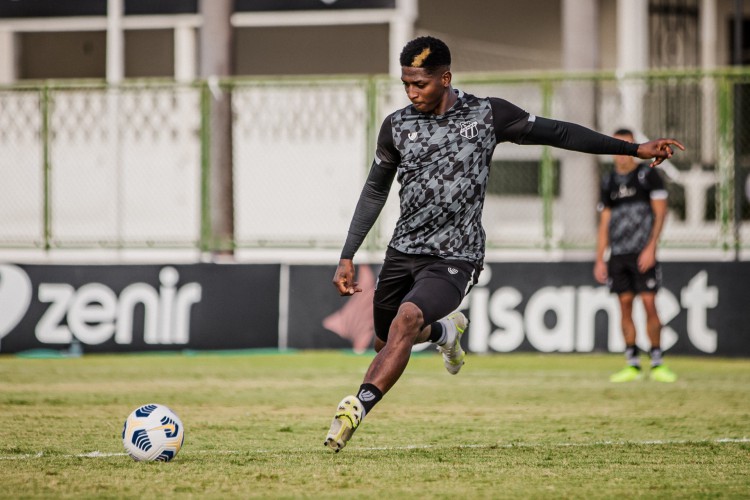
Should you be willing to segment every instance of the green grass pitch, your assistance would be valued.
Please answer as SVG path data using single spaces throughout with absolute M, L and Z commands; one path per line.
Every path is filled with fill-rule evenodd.
M 749 360 L 667 356 L 667 362 L 681 378 L 673 385 L 645 381 L 620 385 L 608 383 L 608 375 L 623 365 L 622 356 L 521 354 L 470 356 L 457 377 L 445 373 L 440 357 L 432 353 L 414 355 L 400 382 L 367 417 L 343 452 L 334 455 L 322 444 L 338 400 L 357 389 L 373 353 L 358 356 L 340 352 L 275 353 L 252 354 L 90 355 L 68 359 L 30 359 L 0 355 L 0 498 L 328 498 L 348 495 L 354 498 L 747 498 L 750 494 L 750 364 Z M 169 405 L 181 418 L 186 428 L 185 445 L 170 463 L 136 463 L 124 454 L 120 436 L 124 419 L 136 406 L 153 402 Z

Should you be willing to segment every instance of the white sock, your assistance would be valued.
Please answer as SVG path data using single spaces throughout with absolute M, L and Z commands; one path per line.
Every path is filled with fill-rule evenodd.
M 442 346 L 452 344 L 455 340 L 457 333 L 455 326 L 452 322 L 444 318 L 438 321 L 443 327 L 443 332 L 437 344 L 437 345 Z

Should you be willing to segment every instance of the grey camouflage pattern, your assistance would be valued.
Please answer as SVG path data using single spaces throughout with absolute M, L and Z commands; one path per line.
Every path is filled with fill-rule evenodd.
M 420 114 L 410 106 L 394 113 L 391 119 L 393 141 L 401 156 L 397 177 L 400 184 L 401 213 L 390 246 L 402 252 L 412 254 L 426 254 L 478 263 L 483 262 L 485 247 L 485 233 L 481 223 L 484 200 L 492 155 L 496 142 L 491 106 L 489 100 L 461 93 L 456 104 L 443 115 Z

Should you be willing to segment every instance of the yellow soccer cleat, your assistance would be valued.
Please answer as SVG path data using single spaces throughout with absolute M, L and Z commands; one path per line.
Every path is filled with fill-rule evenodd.
M 666 383 L 672 383 L 676 381 L 677 377 L 675 373 L 670 370 L 667 366 L 663 365 L 659 365 L 651 368 L 649 375 L 650 380 Z
M 628 366 L 610 376 L 610 382 L 617 383 L 629 382 L 643 379 L 643 375 L 641 369 L 634 366 Z
M 466 317 L 460 312 L 455 312 L 440 320 L 447 333 L 447 340 L 444 345 L 438 346 L 438 350 L 442 353 L 445 368 L 450 373 L 455 375 L 459 372 L 465 361 L 465 353 L 460 344 L 461 338 L 469 323 Z
M 356 396 L 351 395 L 346 397 L 339 403 L 328 433 L 324 442 L 324 445 L 329 447 L 337 453 L 344 448 L 359 425 L 361 421 L 363 413 L 363 406 Z

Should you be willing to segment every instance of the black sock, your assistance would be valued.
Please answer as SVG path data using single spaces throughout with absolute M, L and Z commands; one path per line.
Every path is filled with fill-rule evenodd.
M 436 343 L 441 340 L 444 332 L 444 328 L 442 324 L 438 321 L 431 324 L 431 332 L 428 341 L 432 343 Z
M 627 361 L 629 365 L 634 367 L 640 369 L 640 362 L 638 358 L 638 349 L 636 345 L 628 345 L 626 347 L 625 354 Z
M 383 394 L 377 387 L 372 384 L 367 383 L 363 383 L 360 388 L 357 394 L 357 397 L 363 406 L 364 410 L 362 418 L 382 399 Z

